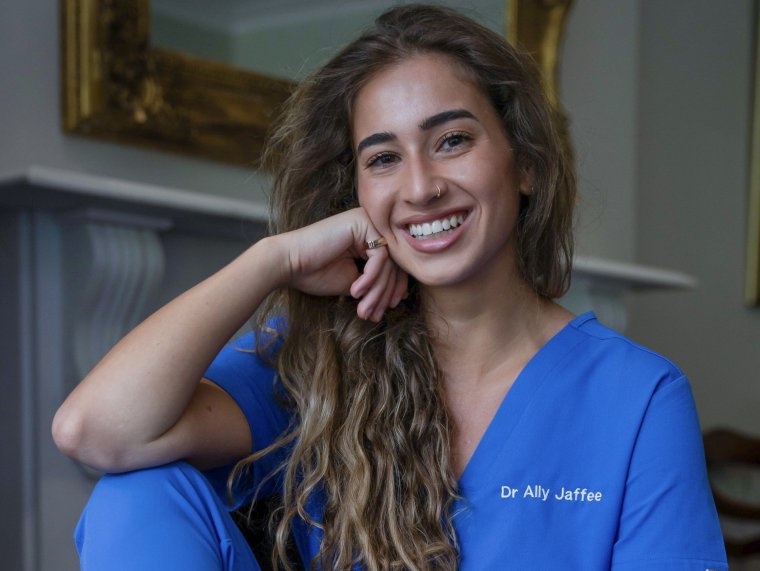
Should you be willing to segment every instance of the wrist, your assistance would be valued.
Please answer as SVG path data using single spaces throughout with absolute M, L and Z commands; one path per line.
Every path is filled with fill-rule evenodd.
M 290 257 L 288 248 L 285 244 L 285 234 L 268 236 L 256 242 L 251 248 L 254 259 L 258 261 L 259 269 L 263 274 L 261 277 L 267 276 L 270 287 L 270 292 L 282 287 L 288 286 L 292 276 L 292 272 L 289 261 Z

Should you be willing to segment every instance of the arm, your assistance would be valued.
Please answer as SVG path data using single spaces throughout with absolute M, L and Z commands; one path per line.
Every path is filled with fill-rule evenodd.
M 86 377 L 61 406 L 53 421 L 54 440 L 63 452 L 91 466 L 111 472 L 124 471 L 186 458 L 203 467 L 223 464 L 247 455 L 251 446 L 249 429 L 242 411 L 226 393 L 213 384 L 199 381 L 204 371 L 225 342 L 243 325 L 272 290 L 287 285 L 315 295 L 353 294 L 362 298 L 357 311 L 361 317 L 379 319 L 386 307 L 398 303 L 405 289 L 405 278 L 391 261 L 385 248 L 364 252 L 364 241 L 379 236 L 360 207 L 293 232 L 260 240 L 226 267 L 164 306 L 122 339 Z M 360 255 L 369 258 L 360 276 L 353 260 Z
M 631 458 L 617 537 L 614 547 L 612 568 L 617 571 L 632 571 L 650 569 L 697 571 L 727 569 L 721 533 L 707 478 L 702 441 L 695 405 L 687 379 L 682 376 L 661 387 L 653 394 L 641 426 Z

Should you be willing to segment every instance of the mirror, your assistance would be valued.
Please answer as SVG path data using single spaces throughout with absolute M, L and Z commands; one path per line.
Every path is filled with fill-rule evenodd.
M 155 147 L 255 167 L 274 117 L 297 81 L 324 62 L 395 1 L 314 3 L 307 0 L 188 0 L 61 0 L 63 71 L 63 120 L 65 132 Z M 547 76 L 550 97 L 562 28 L 571 0 L 471 0 L 465 4 L 450 0 L 440 3 L 453 5 L 500 33 L 505 33 L 534 53 Z
M 408 3 L 403 1 L 350 2 L 333 0 L 315 3 L 310 0 L 224 0 L 188 2 L 184 0 L 150 0 L 150 32 L 152 45 L 222 62 L 232 66 L 294 81 L 298 81 L 323 64 L 343 46 L 356 37 L 362 29 L 369 27 L 378 15 L 394 5 Z M 438 3 L 461 9 L 501 35 L 505 34 L 506 0 L 470 0 L 466 3 L 442 0 Z

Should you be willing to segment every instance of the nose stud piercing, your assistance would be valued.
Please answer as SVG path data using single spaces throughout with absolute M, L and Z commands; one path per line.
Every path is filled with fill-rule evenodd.
M 436 197 L 438 200 L 441 196 L 441 190 L 439 185 L 437 184 L 436 183 L 437 195 L 436 193 Z

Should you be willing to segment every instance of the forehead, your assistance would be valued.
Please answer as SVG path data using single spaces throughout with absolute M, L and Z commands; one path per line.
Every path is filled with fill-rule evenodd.
M 474 75 L 457 62 L 446 56 L 437 54 L 420 54 L 405 59 L 378 72 L 361 88 L 354 99 L 351 116 L 354 140 L 371 132 L 392 130 L 393 126 L 411 122 L 415 124 L 439 112 L 451 109 L 467 109 L 473 112 L 491 106 L 486 95 L 474 79 Z

